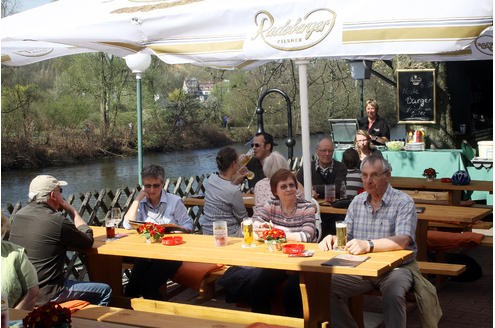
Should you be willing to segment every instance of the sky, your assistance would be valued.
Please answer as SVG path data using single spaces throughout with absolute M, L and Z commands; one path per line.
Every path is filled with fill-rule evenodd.
M 18 10 L 19 12 L 22 11 L 36 7 L 42 5 L 46 4 L 50 2 L 50 0 L 18 0 Z

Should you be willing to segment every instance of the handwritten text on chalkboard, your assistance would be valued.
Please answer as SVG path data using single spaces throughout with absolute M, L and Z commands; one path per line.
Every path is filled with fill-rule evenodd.
M 435 123 L 435 71 L 433 70 L 399 70 L 397 79 L 398 87 L 398 118 L 399 122 L 418 123 Z

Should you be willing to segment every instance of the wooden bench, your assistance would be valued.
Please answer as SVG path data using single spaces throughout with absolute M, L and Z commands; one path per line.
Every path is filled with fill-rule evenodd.
M 238 324 L 248 325 L 252 323 L 258 322 L 270 324 L 276 323 L 278 325 L 289 327 L 304 327 L 304 322 L 303 318 L 296 318 L 274 315 L 256 313 L 238 310 L 222 309 L 197 305 L 185 304 L 151 300 L 140 298 L 132 298 L 131 305 L 134 310 L 180 316 L 205 320 L 220 320 L 223 322 Z
M 420 270 L 423 275 L 450 276 L 458 276 L 467 269 L 466 268 L 465 265 L 453 264 L 436 262 L 418 261 L 417 262 Z M 230 267 L 226 266 L 221 269 L 210 273 L 206 276 L 202 283 L 199 291 L 200 295 L 199 298 L 205 300 L 212 298 L 215 294 L 215 284 L 216 280 L 220 278 L 225 272 L 228 268 Z M 441 279 L 437 279 L 437 284 L 441 284 Z
M 466 266 L 464 265 L 435 262 L 417 261 L 418 266 L 420 270 L 423 275 L 436 275 L 436 282 L 437 288 L 440 281 L 439 277 L 444 276 L 458 276 L 466 270 Z M 359 327 L 362 328 L 364 327 L 363 307 L 363 301 L 364 295 L 380 296 L 381 294 L 377 288 L 367 293 L 350 298 L 349 303 L 350 310 Z M 414 295 L 411 291 L 406 296 L 407 299 L 411 301 L 415 301 Z
M 480 246 L 493 247 L 493 236 L 485 236 L 482 240 L 480 244 Z

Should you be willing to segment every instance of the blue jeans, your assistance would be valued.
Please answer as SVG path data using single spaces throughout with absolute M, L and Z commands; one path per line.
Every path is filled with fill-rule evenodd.
M 70 280 L 66 280 L 64 285 L 64 289 L 52 301 L 60 303 L 72 300 L 82 300 L 90 302 L 91 304 L 95 304 L 103 306 L 107 306 L 111 298 L 112 288 L 108 285 L 103 283 L 89 282 L 85 282 Z

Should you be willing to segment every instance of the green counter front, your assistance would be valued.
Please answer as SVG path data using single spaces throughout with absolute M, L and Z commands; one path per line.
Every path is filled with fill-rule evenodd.
M 467 161 L 467 166 L 465 165 L 461 149 L 443 149 L 441 150 L 409 151 L 382 151 L 383 157 L 388 160 L 392 167 L 392 176 L 401 177 L 423 177 L 423 173 L 424 169 L 431 167 L 435 169 L 438 173 L 437 178 L 450 177 L 458 170 L 464 170 L 468 172 L 472 180 L 493 181 L 493 173 L 492 168 L 484 168 L 476 169 Z M 486 200 L 488 204 L 493 204 L 492 197 L 488 192 L 474 192 L 470 198 L 474 200 Z M 342 159 L 343 150 L 336 150 L 333 157 L 340 162 Z

